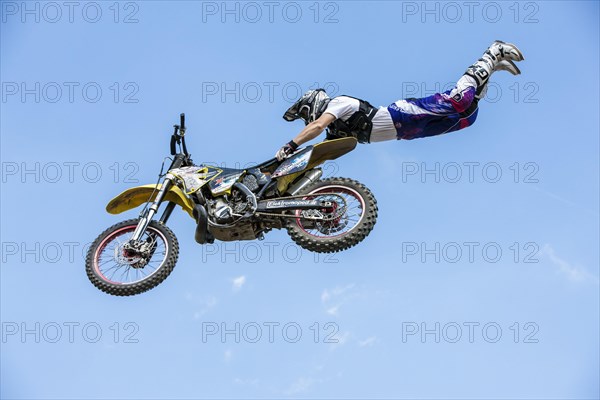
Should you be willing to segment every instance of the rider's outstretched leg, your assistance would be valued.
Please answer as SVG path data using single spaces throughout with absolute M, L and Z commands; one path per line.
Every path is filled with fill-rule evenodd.
M 507 71 L 515 76 L 521 72 L 514 62 L 524 60 L 522 53 L 515 45 L 496 40 L 484 53 L 478 61 L 469 67 L 465 73 L 458 81 L 454 88 L 443 93 L 437 93 L 427 97 L 403 99 L 391 104 L 388 108 L 396 127 L 398 139 L 411 139 L 438 135 L 462 129 L 472 125 L 477 116 L 479 100 L 485 96 L 489 79 L 492 73 L 498 71 Z

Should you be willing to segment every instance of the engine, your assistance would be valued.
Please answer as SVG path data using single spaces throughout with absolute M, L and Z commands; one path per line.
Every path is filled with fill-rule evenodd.
M 230 224 L 238 220 L 247 212 L 251 210 L 251 207 L 247 200 L 245 194 L 233 188 L 231 195 L 225 195 L 212 200 L 208 200 L 209 209 L 208 207 L 209 216 L 210 214 L 216 223 L 221 224 Z
M 241 218 L 248 209 L 249 205 L 246 201 L 242 193 L 234 189 L 230 196 L 222 196 L 213 200 L 208 200 L 210 218 L 209 229 L 213 236 L 217 239 L 223 241 L 248 240 L 253 240 L 257 238 L 253 224 L 247 220 L 241 220 Z
M 206 200 L 206 204 L 209 217 L 209 229 L 216 239 L 225 241 L 238 240 L 252 240 L 257 238 L 257 232 L 264 230 L 254 224 L 247 216 L 252 216 L 257 207 L 257 202 L 254 193 L 258 192 L 260 188 L 268 182 L 266 176 L 259 171 L 250 170 L 242 179 L 241 182 L 234 183 L 230 193 L 216 198 Z

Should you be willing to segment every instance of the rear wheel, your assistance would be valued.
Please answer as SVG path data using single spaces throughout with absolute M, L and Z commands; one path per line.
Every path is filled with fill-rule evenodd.
M 177 240 L 173 232 L 163 224 L 152 220 L 136 246 L 131 246 L 130 241 L 139 219 L 132 219 L 116 224 L 101 233 L 91 246 L 86 257 L 86 272 L 91 282 L 99 289 L 112 295 L 125 296 L 140 294 L 155 287 L 167 278 L 172 271 L 178 259 L 179 247 Z
M 373 228 L 376 222 L 378 211 L 376 199 L 368 188 L 357 181 L 345 178 L 331 178 L 318 181 L 306 187 L 300 194 L 306 193 L 305 199 L 316 199 L 327 202 L 331 205 L 321 210 L 296 210 L 296 218 L 288 220 L 286 227 L 289 235 L 299 246 L 315 252 L 328 253 L 341 251 L 354 246 L 364 240 Z

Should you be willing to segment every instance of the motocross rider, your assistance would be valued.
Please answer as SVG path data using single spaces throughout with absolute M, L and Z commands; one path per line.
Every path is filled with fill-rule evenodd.
M 386 107 L 375 108 L 366 101 L 348 96 L 329 97 L 323 89 L 309 90 L 285 112 L 283 118 L 287 121 L 302 119 L 307 125 L 295 138 L 283 146 L 276 154 L 277 160 L 282 160 L 291 154 L 301 145 L 315 138 L 327 129 L 327 139 L 354 137 L 361 143 L 367 143 L 398 139 L 408 140 L 443 134 L 465 128 L 473 124 L 477 116 L 479 100 L 485 96 L 489 78 L 493 72 L 504 70 L 519 76 L 520 71 L 513 61 L 522 61 L 524 58 L 520 50 L 513 44 L 495 40 L 480 59 L 468 68 L 452 90 L 422 98 L 411 98 L 397 101 Z

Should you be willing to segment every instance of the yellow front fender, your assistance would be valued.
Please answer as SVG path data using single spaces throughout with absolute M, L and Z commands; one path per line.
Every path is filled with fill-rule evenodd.
M 154 200 L 160 189 L 162 184 L 150 184 L 131 188 L 123 192 L 111 200 L 106 207 L 107 212 L 113 214 L 118 214 L 137 207 L 142 204 Z M 193 209 L 195 205 L 193 201 L 186 196 L 178 187 L 172 186 L 164 197 L 164 201 L 170 201 L 177 204 L 193 218 Z

